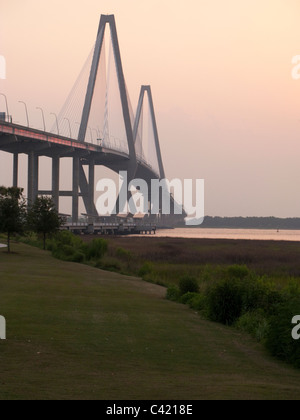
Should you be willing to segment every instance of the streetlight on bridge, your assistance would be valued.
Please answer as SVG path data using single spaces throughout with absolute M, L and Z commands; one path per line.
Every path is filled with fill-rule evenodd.
M 42 115 L 43 122 L 44 128 L 44 132 L 46 132 L 46 127 L 45 123 L 44 112 L 42 108 L 41 107 L 37 107 L 36 109 L 41 111 Z
M 28 109 L 26 103 L 23 101 L 19 101 L 19 103 L 23 104 L 25 107 L 27 121 L 27 125 L 28 127 L 30 126 L 29 123 Z
M 9 123 L 9 116 L 8 103 L 7 98 L 5 94 L 0 93 L 0 95 L 4 97 L 5 99 L 6 105 L 7 117 Z
M 56 114 L 54 113 L 49 114 L 54 116 L 56 120 L 57 130 L 58 135 L 60 135 L 59 129 L 58 118 Z
M 72 133 L 70 121 L 68 118 L 64 118 L 64 121 L 65 119 L 68 123 L 69 127 L 70 139 L 72 139 Z

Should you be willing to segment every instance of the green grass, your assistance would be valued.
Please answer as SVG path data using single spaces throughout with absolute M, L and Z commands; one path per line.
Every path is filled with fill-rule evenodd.
M 0 314 L 7 318 L 7 341 L 0 341 L 0 399 L 234 399 L 300 399 L 300 372 L 268 356 L 263 347 L 248 336 L 229 328 L 202 320 L 199 315 L 184 306 L 164 300 L 166 289 L 137 279 L 106 272 L 83 265 L 68 263 L 53 259 L 49 253 L 21 244 L 13 244 L 13 250 L 17 253 L 9 255 L 0 249 Z

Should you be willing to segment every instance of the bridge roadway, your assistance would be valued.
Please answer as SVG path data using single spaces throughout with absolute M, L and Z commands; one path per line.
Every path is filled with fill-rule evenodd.
M 29 202 L 33 202 L 38 195 L 51 195 L 55 204 L 59 210 L 59 197 L 72 197 L 72 219 L 74 223 L 78 223 L 79 203 L 79 197 L 83 198 L 87 214 L 97 216 L 95 205 L 95 166 L 99 165 L 107 167 L 117 173 L 121 171 L 128 171 L 130 160 L 129 154 L 121 150 L 115 150 L 112 146 L 104 144 L 97 145 L 76 140 L 3 121 L 0 121 L 0 150 L 13 154 L 13 186 L 18 186 L 19 170 L 19 154 L 26 154 L 28 158 L 28 189 L 27 196 Z M 39 160 L 41 156 L 52 158 L 52 189 L 48 191 L 39 190 Z M 73 158 L 73 171 L 72 175 L 73 185 L 72 191 L 61 191 L 59 187 L 60 183 L 60 158 Z M 152 179 L 159 179 L 159 176 L 148 163 L 138 157 L 135 178 L 142 178 L 150 185 Z M 85 166 L 89 166 L 88 179 L 83 168 Z

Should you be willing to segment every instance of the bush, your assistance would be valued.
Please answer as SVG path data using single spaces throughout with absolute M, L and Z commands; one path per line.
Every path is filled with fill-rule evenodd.
M 263 311 L 259 310 L 254 312 L 248 312 L 244 314 L 239 318 L 235 324 L 235 327 L 240 330 L 246 332 L 251 335 L 259 341 L 264 340 L 267 336 L 269 328 L 269 323 L 265 316 Z
M 100 259 L 104 256 L 108 249 L 108 243 L 106 240 L 99 238 L 101 239 L 95 239 L 84 247 L 84 251 L 87 259 L 89 261 L 93 259 L 99 260 Z
M 185 276 L 181 278 L 179 282 L 179 288 L 181 296 L 185 295 L 187 293 L 198 293 L 199 291 L 199 286 L 198 282 L 196 278 L 191 276 Z
M 140 269 L 138 273 L 139 277 L 141 277 L 143 278 L 147 275 L 151 274 L 153 271 L 153 264 L 150 262 L 145 262 Z
M 63 245 L 59 246 L 53 247 L 52 251 L 52 255 L 56 258 L 65 261 L 70 262 L 81 263 L 85 261 L 85 254 L 79 250 L 77 250 L 71 246 L 69 245 Z
M 61 245 L 59 246 L 54 246 L 52 250 L 52 253 L 54 257 L 62 260 L 66 260 L 67 258 L 72 256 L 75 252 L 74 248 L 72 246 L 68 245 Z
M 227 272 L 229 277 L 241 280 L 247 277 L 250 273 L 250 271 L 247 266 L 243 265 L 234 265 L 227 268 Z
M 267 334 L 266 346 L 272 355 L 282 360 L 293 364 L 295 367 L 300 368 L 300 344 L 299 340 L 294 340 L 292 336 L 292 331 L 294 327 L 292 323 L 293 316 L 300 315 L 300 299 L 298 298 L 292 300 L 279 305 L 278 305 L 276 314 L 270 320 L 270 326 L 268 336 Z
M 77 251 L 67 260 L 70 262 L 79 263 L 83 263 L 85 260 L 85 254 L 81 252 Z
M 202 312 L 202 314 L 206 316 L 207 308 L 207 299 L 205 295 L 201 294 L 195 294 L 193 298 L 188 303 L 191 308 L 197 311 Z
M 122 248 L 118 248 L 116 252 L 116 255 L 117 257 L 126 261 L 128 261 L 132 259 L 132 253 L 129 251 Z
M 166 299 L 173 301 L 178 302 L 180 298 L 180 292 L 177 286 L 173 285 L 170 285 L 167 290 Z
M 25 244 L 42 249 L 43 248 L 43 244 L 42 242 L 36 233 L 31 232 L 27 232 L 25 236 L 22 236 L 18 238 L 19 241 Z
M 225 279 L 219 282 L 209 288 L 207 292 L 208 314 L 209 317 L 212 321 L 219 322 L 226 325 L 231 325 L 241 316 L 243 308 L 243 291 L 238 281 L 234 279 L 230 280 Z
M 258 278 L 253 276 L 248 278 L 243 281 L 244 299 L 243 312 L 250 312 L 259 309 L 263 310 L 268 316 L 274 313 L 275 307 L 284 300 L 283 295 L 277 291 L 272 283 L 268 283 L 265 278 Z
M 288 283 L 286 287 L 284 288 L 283 292 L 287 299 L 298 297 L 300 298 L 300 281 L 299 279 L 291 278 Z
M 59 231 L 53 238 L 53 239 L 47 242 L 47 249 L 52 248 L 59 245 L 67 245 L 71 246 L 75 248 L 79 248 L 82 246 L 83 242 L 79 237 L 75 236 L 72 232 L 68 231 Z
M 118 273 L 122 272 L 122 268 L 121 264 L 117 259 L 109 257 L 110 258 L 106 257 L 103 259 L 98 260 L 95 264 L 95 267 L 106 271 L 114 272 Z
M 180 301 L 182 304 L 186 304 L 189 305 L 192 300 L 197 296 L 198 296 L 198 293 L 191 292 L 187 292 L 187 293 L 183 295 L 180 297 Z
M 51 240 L 47 242 L 47 249 L 52 252 L 52 255 L 56 258 L 66 261 L 81 263 L 85 261 L 98 260 L 102 258 L 107 251 L 108 247 L 107 241 L 102 239 L 94 239 L 91 243 L 87 244 L 85 243 L 77 236 L 68 231 L 63 231 L 56 234 Z

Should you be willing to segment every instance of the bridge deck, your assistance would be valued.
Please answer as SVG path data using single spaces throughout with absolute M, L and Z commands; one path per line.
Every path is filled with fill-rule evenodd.
M 0 121 L 0 150 L 12 153 L 22 153 L 27 154 L 32 151 L 36 152 L 39 156 L 45 156 L 52 157 L 56 155 L 63 157 L 74 156 L 74 154 L 79 154 L 87 159 L 92 158 L 95 160 L 95 164 L 101 165 L 107 163 L 108 167 L 112 166 L 117 162 L 123 161 L 125 162 L 129 160 L 129 156 L 128 152 L 124 151 L 105 143 L 97 145 L 91 143 L 83 142 L 43 131 L 10 123 L 4 121 Z M 157 178 L 158 176 L 150 165 L 143 159 L 137 156 L 137 160 L 140 167 Z

